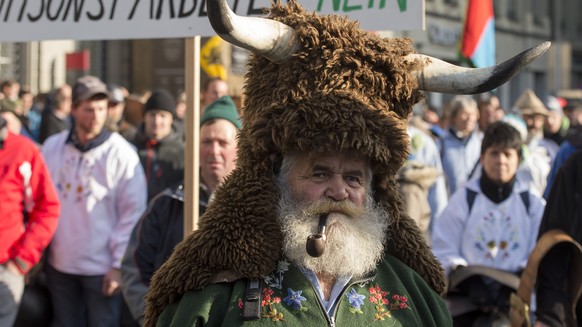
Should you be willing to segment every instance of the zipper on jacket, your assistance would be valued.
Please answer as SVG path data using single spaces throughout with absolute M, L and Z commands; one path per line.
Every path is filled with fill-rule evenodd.
M 335 319 L 333 319 L 328 315 L 327 311 L 324 306 L 319 296 L 318 295 L 317 291 L 310 282 L 309 283 L 313 290 L 316 295 L 316 298 L 321 310 L 322 310 L 325 317 L 330 327 L 335 327 Z
M 354 285 L 367 282 L 375 278 L 376 276 L 375 274 L 358 280 L 354 280 L 349 282 L 344 287 L 337 298 L 337 302 L 334 308 L 331 313 L 331 317 L 328 313 L 320 298 L 317 294 L 317 291 L 311 283 L 309 283 L 313 289 L 317 299 L 319 305 L 324 314 L 329 326 L 331 327 L 335 327 L 335 320 L 337 312 L 338 307 L 342 297 L 345 293 L 348 288 Z

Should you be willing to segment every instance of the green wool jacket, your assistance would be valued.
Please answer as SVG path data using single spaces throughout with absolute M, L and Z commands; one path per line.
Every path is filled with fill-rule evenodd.
M 187 292 L 179 301 L 168 306 L 158 320 L 157 326 L 269 326 L 273 325 L 298 326 L 437 326 L 452 326 L 452 321 L 442 298 L 432 290 L 418 274 L 395 258 L 389 255 L 379 264 L 375 273 L 369 277 L 350 281 L 343 290 L 333 314 L 328 315 L 320 301 L 316 291 L 302 272 L 286 260 L 279 261 L 275 270 L 262 281 L 261 319 L 245 322 L 242 317 L 245 290 L 248 279 L 241 279 L 231 283 L 220 283 L 208 285 L 202 289 Z

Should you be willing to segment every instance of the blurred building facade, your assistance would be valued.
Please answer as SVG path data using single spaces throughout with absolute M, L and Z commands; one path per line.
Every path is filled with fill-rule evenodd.
M 577 17 L 582 11 L 582 1 L 574 0 L 553 1 L 549 0 L 493 0 L 495 20 L 496 54 L 496 62 L 499 63 L 524 50 L 545 41 L 552 41 L 552 45 L 547 54 L 535 61 L 510 81 L 493 92 L 500 97 L 503 107 L 508 111 L 525 88 L 531 88 L 542 97 L 562 89 L 582 88 L 582 21 Z M 393 33 L 391 35 L 409 37 L 414 40 L 417 51 L 439 58 L 452 63 L 459 64 L 458 53 L 458 43 L 462 34 L 463 22 L 468 0 L 426 0 L 426 31 L 412 31 Z M 438 94 L 428 94 L 428 102 L 438 108 L 449 99 L 450 95 Z
M 165 88 L 177 95 L 184 86 L 184 39 L 156 39 L 152 40 L 87 41 L 47 41 L 23 43 L 0 43 L 0 79 L 12 78 L 30 87 L 33 92 L 47 92 L 65 82 L 71 82 L 79 75 L 87 73 L 99 76 L 106 81 L 125 86 L 132 92 L 138 93 L 157 88 Z M 496 36 L 496 62 L 501 62 L 522 51 L 543 41 L 552 40 L 552 46 L 546 55 L 527 67 L 523 72 L 495 91 L 500 98 L 504 108 L 508 109 L 525 88 L 531 88 L 543 97 L 561 89 L 582 88 L 582 19 L 578 17 L 582 10 L 582 0 L 553 1 L 549 0 L 494 0 Z M 457 44 L 462 32 L 462 26 L 467 4 L 467 0 L 425 0 L 426 14 L 426 31 L 379 32 L 383 35 L 411 37 L 414 41 L 417 51 L 458 65 Z M 232 95 L 239 96 L 241 92 L 246 60 L 248 53 L 244 50 L 233 48 L 224 42 L 221 46 L 208 50 L 204 60 L 210 60 L 226 69 Z M 87 71 L 66 71 L 65 54 L 86 49 L 90 52 L 90 65 Z M 450 95 L 428 94 L 429 103 L 439 107 L 449 99 Z M 202 70 L 203 78 L 207 78 L 210 73 Z M 203 38 L 202 47 L 206 44 L 209 38 Z

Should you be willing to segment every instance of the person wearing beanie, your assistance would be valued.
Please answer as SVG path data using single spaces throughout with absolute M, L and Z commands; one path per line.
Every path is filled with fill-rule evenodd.
M 167 188 L 183 180 L 184 176 L 184 144 L 182 135 L 173 128 L 173 120 L 175 116 L 175 109 L 176 105 L 173 96 L 168 92 L 164 90 L 154 90 L 146 102 L 143 109 L 144 121 L 132 143 L 136 146 L 141 163 L 145 171 L 148 189 L 148 201 Z
M 230 96 L 223 96 L 211 103 L 205 110 L 201 117 L 201 127 L 208 121 L 214 119 L 223 119 L 228 121 L 234 125 L 237 129 L 241 129 L 242 125 L 236 106 L 234 102 Z
M 201 117 L 201 129 L 200 158 L 201 178 L 212 193 L 216 188 L 234 168 L 236 160 L 236 137 L 242 125 L 235 104 L 230 96 L 223 96 L 210 104 L 206 109 Z
M 167 188 L 150 202 L 149 207 L 132 233 L 128 247 L 122 263 L 122 290 L 127 304 L 135 320 L 142 324 L 144 319 L 144 297 L 150 284 L 153 274 L 168 258 L 177 244 L 183 239 L 184 199 L 184 184 L 182 182 L 174 186 Z M 237 136 L 241 125 L 235 105 L 230 97 L 225 96 L 210 104 L 201 118 L 200 141 L 200 174 L 199 199 L 199 211 L 201 216 L 205 211 L 213 193 L 216 189 L 234 169 L 236 165 Z
M 245 78 L 243 120 L 238 139 L 237 166 L 213 194 L 213 198 L 195 231 L 178 245 L 166 263 L 156 271 L 146 298 L 145 326 L 238 326 L 243 325 L 336 326 L 400 325 L 405 326 L 450 326 L 452 322 L 444 301 L 439 295 L 445 291 L 444 272 L 423 237 L 417 224 L 407 215 L 397 188 L 396 174 L 407 158 L 410 141 L 406 128 L 413 105 L 422 100 L 421 90 L 451 93 L 479 93 L 497 87 L 550 45 L 545 43 L 497 67 L 475 71 L 456 67 L 414 53 L 410 39 L 384 39 L 365 31 L 344 16 L 307 12 L 295 1 L 273 3 L 268 19 L 235 16 L 225 0 L 207 1 L 208 18 L 219 35 L 232 43 L 253 51 Z M 477 78 L 467 78 L 467 72 L 477 72 Z M 257 37 L 257 29 L 265 33 Z M 460 74 L 452 77 L 452 69 Z

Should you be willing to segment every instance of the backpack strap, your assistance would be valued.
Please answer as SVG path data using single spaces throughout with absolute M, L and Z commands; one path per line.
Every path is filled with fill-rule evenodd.
M 477 160 L 474 165 L 469 174 L 467 177 L 467 181 L 468 180 L 472 179 L 478 169 L 476 168 L 480 167 L 480 160 Z
M 261 318 L 262 286 L 262 280 L 254 279 L 252 280 L 248 280 L 245 291 L 243 306 L 243 310 L 242 317 L 244 321 L 257 320 Z
M 466 188 L 466 196 L 468 207 L 468 213 L 470 214 L 473 205 L 477 194 L 477 192 L 470 189 Z M 523 202 L 526 209 L 527 214 L 529 215 L 530 200 L 529 195 L 529 191 L 527 190 L 520 193 L 520 196 Z
M 466 188 L 466 196 L 468 207 L 468 214 L 470 214 L 477 194 L 477 192 L 472 190 L 468 188 Z
M 527 214 L 529 215 L 530 200 L 529 195 L 529 190 L 528 192 L 527 190 L 520 193 L 520 196 L 525 206 Z

